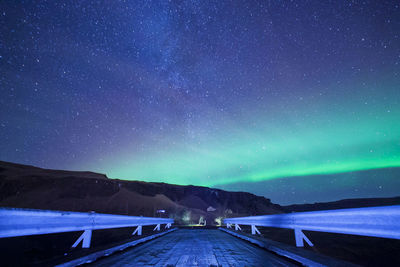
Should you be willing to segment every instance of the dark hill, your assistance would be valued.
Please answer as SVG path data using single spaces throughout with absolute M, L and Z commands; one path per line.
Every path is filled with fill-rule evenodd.
M 396 205 L 400 205 L 400 197 L 392 197 L 390 198 L 365 198 L 351 199 L 347 199 L 331 202 L 318 203 L 308 204 L 297 204 L 293 205 L 283 206 L 283 209 L 287 212 L 296 212 L 324 210 L 342 209 L 351 208 L 371 207 L 378 206 Z
M 271 203 L 269 199 L 244 192 L 230 192 L 222 190 L 196 186 L 183 186 L 161 183 L 152 183 L 137 181 L 130 181 L 110 179 L 105 175 L 91 172 L 80 172 L 42 169 L 36 167 L 17 164 L 0 161 L 0 206 L 5 207 L 44 209 L 72 211 L 94 211 L 100 213 L 152 216 L 158 216 L 157 210 L 163 210 L 167 212 L 163 216 L 173 217 L 177 223 L 189 224 L 198 222 L 201 216 L 205 218 L 208 224 L 215 224 L 215 220 L 230 216 L 240 216 L 283 213 L 283 209 L 278 205 Z M 207 208 L 211 206 L 217 210 L 207 213 Z

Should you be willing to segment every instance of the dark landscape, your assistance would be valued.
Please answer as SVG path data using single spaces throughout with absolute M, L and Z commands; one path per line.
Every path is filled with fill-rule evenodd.
M 230 192 L 205 187 L 191 186 L 181 186 L 162 183 L 152 183 L 111 179 L 104 175 L 91 172 L 82 172 L 51 170 L 6 162 L 0 162 L 0 207 L 6 207 L 55 210 L 104 213 L 154 217 L 161 216 L 174 218 L 176 225 L 196 228 L 201 216 L 207 223 L 207 228 L 216 227 L 222 218 L 243 216 L 275 214 L 281 213 L 390 205 L 400 205 L 400 197 L 384 198 L 350 199 L 333 202 L 282 206 L 273 203 L 268 199 L 243 192 Z M 52 264 L 112 246 L 129 240 L 132 229 L 116 229 L 95 232 L 92 248 L 88 250 L 70 249 L 71 243 L 78 237 L 80 233 L 69 233 L 4 239 L 0 240 L 1 247 L 8 247 L 2 253 L 10 267 L 18 262 L 22 265 L 30 264 L 39 266 Z M 347 261 L 368 266 L 388 266 L 399 265 L 400 241 L 384 239 L 315 232 L 305 232 L 316 246 L 307 249 Z M 295 246 L 293 230 L 272 228 L 260 228 L 262 238 L 270 239 Z M 144 230 L 144 235 L 152 234 L 152 230 L 148 227 Z M 243 232 L 249 233 L 250 228 L 243 226 Z M 166 212 L 160 215 L 156 212 L 164 208 Z M 18 253 L 14 250 L 15 246 L 21 247 Z M 214 207 L 215 211 L 206 211 L 210 207 Z
M 136 181 L 127 181 L 108 178 L 104 175 L 90 172 L 82 172 L 47 170 L 29 166 L 4 162 L 0 162 L 0 206 L 7 207 L 72 211 L 86 212 L 93 211 L 100 213 L 155 217 L 159 215 L 156 210 L 165 210 L 162 216 L 174 218 L 176 224 L 197 224 L 202 216 L 207 224 L 214 225 L 219 224 L 214 220 L 232 216 L 239 216 L 283 213 L 284 209 L 280 205 L 274 204 L 268 199 L 244 192 L 229 192 L 217 189 L 195 186 L 182 186 L 163 183 L 152 183 Z M 210 206 L 215 210 L 207 211 Z

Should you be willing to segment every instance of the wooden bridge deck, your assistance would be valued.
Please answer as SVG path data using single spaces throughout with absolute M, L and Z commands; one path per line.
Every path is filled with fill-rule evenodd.
M 105 258 L 91 264 L 93 266 L 294 266 L 291 263 L 269 252 L 237 238 L 218 230 L 206 230 L 200 229 L 196 230 L 184 229 L 180 229 L 164 236 L 127 250 Z

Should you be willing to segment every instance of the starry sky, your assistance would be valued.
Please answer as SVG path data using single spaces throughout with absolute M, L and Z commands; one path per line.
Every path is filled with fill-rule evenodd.
M 113 1 L 1 1 L 0 6 L 0 160 L 56 169 L 87 170 L 105 173 L 112 178 L 210 186 L 226 189 L 253 192 L 283 204 L 333 200 L 341 198 L 391 196 L 400 193 L 400 76 L 400 3 L 394 0 L 364 1 L 339 0 L 331 1 L 287 1 L 283 0 L 243 1 Z

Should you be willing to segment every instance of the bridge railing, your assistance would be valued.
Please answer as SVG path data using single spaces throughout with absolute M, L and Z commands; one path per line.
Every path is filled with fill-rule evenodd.
M 331 210 L 304 212 L 300 212 L 284 214 L 230 218 L 224 219 L 223 221 L 229 229 L 234 223 L 236 230 L 240 230 L 240 225 L 247 225 L 251 226 L 252 234 L 260 233 L 256 226 L 272 227 L 294 229 L 295 234 L 296 246 L 300 247 L 304 247 L 303 239 L 311 246 L 313 246 L 312 242 L 305 236 L 302 230 L 347 234 L 376 237 L 396 239 L 400 239 L 400 204 L 393 206 L 388 206 Z
M 154 229 L 160 231 L 160 224 L 166 224 L 165 228 L 170 228 L 174 219 L 132 216 L 105 214 L 91 212 L 87 213 L 81 212 L 56 211 L 46 210 L 16 209 L 10 208 L 0 208 L 0 238 L 47 234 L 80 231 L 84 231 L 72 246 L 75 247 L 82 241 L 82 248 L 90 248 L 91 237 L 93 230 L 118 228 L 127 227 L 137 227 L 132 235 L 136 234 L 141 235 L 143 226 L 152 225 L 157 225 Z

